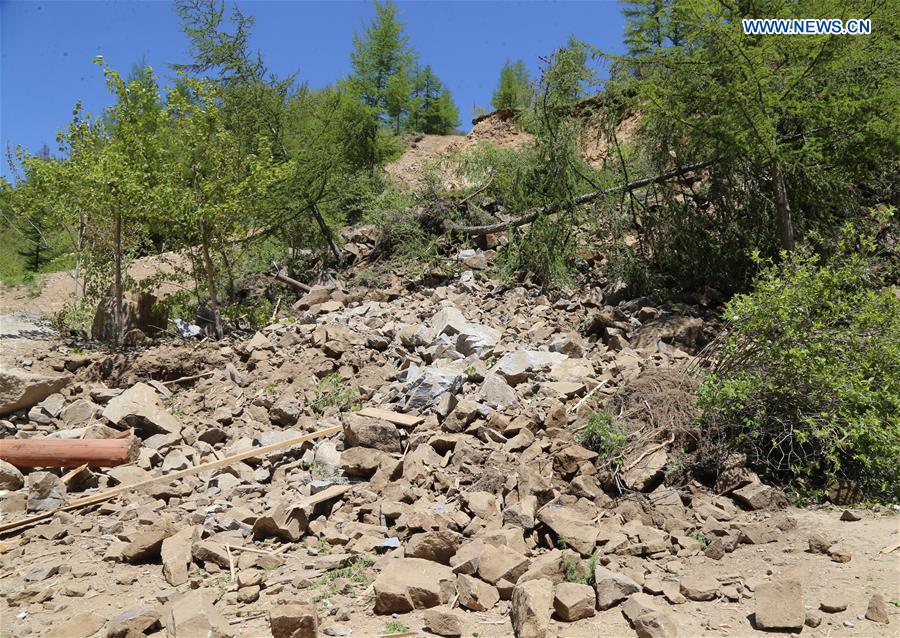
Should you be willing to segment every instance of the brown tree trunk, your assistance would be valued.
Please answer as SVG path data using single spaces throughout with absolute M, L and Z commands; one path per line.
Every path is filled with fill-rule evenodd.
M 124 342 L 124 323 L 123 300 L 124 292 L 123 287 L 122 220 L 121 212 L 117 212 L 116 216 L 115 235 L 114 239 L 115 245 L 115 280 L 114 284 L 115 304 L 116 343 L 120 347 Z
M 339 263 L 341 259 L 340 253 L 336 245 L 331 231 L 321 214 L 318 208 L 317 204 L 313 203 L 311 207 L 314 216 L 337 262 Z
M 209 253 L 209 240 L 208 231 L 205 223 L 201 222 L 201 252 L 207 283 L 208 292 L 210 299 L 210 307 L 213 314 L 216 335 L 218 339 L 223 339 L 223 329 L 220 316 L 217 295 L 214 266 Z
M 771 178 L 773 191 L 776 207 L 776 212 L 779 234 L 780 243 L 783 250 L 790 252 L 794 251 L 795 245 L 794 234 L 788 197 L 783 175 L 778 160 L 773 160 L 771 167 Z

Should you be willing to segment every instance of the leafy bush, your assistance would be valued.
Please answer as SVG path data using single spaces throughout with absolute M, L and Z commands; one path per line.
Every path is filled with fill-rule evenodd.
M 83 297 L 79 300 L 66 302 L 59 311 L 52 316 L 51 322 L 55 330 L 61 333 L 65 333 L 71 330 L 89 333 L 95 312 L 95 306 Z
M 338 373 L 334 373 L 320 380 L 315 387 L 316 398 L 310 402 L 310 406 L 316 414 L 323 414 L 329 407 L 336 407 L 340 411 L 354 408 L 358 394 L 355 388 L 351 386 L 344 387 L 344 383 Z
M 592 414 L 582 430 L 577 434 L 576 439 L 579 444 L 599 454 L 607 460 L 618 463 L 627 443 L 627 435 L 621 425 L 616 423 L 612 415 L 605 411 L 597 411 Z
M 798 250 L 778 265 L 768 265 L 756 279 L 754 292 L 734 297 L 727 306 L 726 317 L 730 325 L 715 368 L 701 387 L 698 400 L 705 413 L 701 418 L 711 437 L 717 437 L 747 453 L 751 466 L 768 477 L 788 483 L 797 480 L 801 488 L 818 489 L 837 479 L 857 480 L 868 495 L 900 498 L 900 333 L 900 300 L 895 289 L 883 286 L 870 256 L 873 246 L 867 242 L 853 250 L 846 240 L 830 258 L 819 258 L 807 250 Z

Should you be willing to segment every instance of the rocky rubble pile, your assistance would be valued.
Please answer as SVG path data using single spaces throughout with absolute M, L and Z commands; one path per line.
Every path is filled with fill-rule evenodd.
M 294 305 L 291 316 L 245 339 L 215 344 L 146 346 L 129 365 L 147 375 L 126 387 L 107 387 L 101 380 L 116 378 L 109 354 L 69 355 L 80 362 L 67 386 L 53 388 L 0 423 L 7 435 L 103 439 L 131 429 L 142 441 L 137 463 L 103 470 L 25 471 L 0 462 L 3 522 L 56 509 L 73 495 L 139 482 L 336 425 L 342 433 L 142 490 L 90 508 L 55 513 L 50 520 L 21 532 L 4 549 L 3 634 L 79 637 L 307 636 L 379 635 L 384 616 L 415 619 L 424 633 L 455 637 L 483 617 L 482 635 L 514 635 L 523 638 L 578 634 L 609 610 L 619 610 L 635 636 L 659 638 L 678 635 L 677 605 L 724 602 L 744 606 L 757 628 L 798 631 L 817 622 L 795 580 L 748 581 L 735 574 L 715 578 L 704 566 L 775 541 L 797 525 L 790 515 L 776 513 L 784 498 L 744 469 L 714 493 L 697 483 L 669 484 L 679 462 L 676 433 L 619 410 L 631 432 L 620 460 L 581 445 L 578 432 L 601 405 L 623 406 L 638 387 L 641 406 L 654 403 L 649 388 L 677 391 L 682 366 L 711 337 L 703 306 L 654 307 L 646 298 L 609 306 L 590 298 L 550 299 L 529 289 L 484 283 L 467 270 L 456 283 L 422 291 L 385 287 L 373 293 L 316 287 Z M 817 537 L 809 549 L 832 561 L 851 560 L 851 551 L 839 542 Z M 170 378 L 192 357 L 206 367 L 184 380 Z M 884 603 L 873 600 L 867 612 L 870 622 L 887 622 Z M 83 611 L 81 600 L 97 602 Z

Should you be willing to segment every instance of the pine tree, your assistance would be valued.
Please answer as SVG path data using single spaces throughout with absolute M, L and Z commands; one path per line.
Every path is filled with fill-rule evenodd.
M 362 35 L 355 34 L 351 56 L 353 71 L 349 84 L 361 101 L 380 116 L 389 116 L 389 102 L 397 96 L 392 92 L 402 80 L 396 76 L 406 74 L 412 59 L 408 36 L 403 33 L 403 24 L 399 21 L 397 7 L 391 1 L 379 2 L 374 2 L 375 16 Z
M 531 96 L 531 80 L 524 62 L 520 59 L 513 63 L 508 61 L 501 69 L 498 85 L 493 94 L 491 102 L 494 109 L 513 108 L 522 108 L 527 107 Z
M 433 71 L 430 65 L 426 65 L 416 79 L 413 94 L 413 101 L 415 110 L 410 116 L 410 125 L 417 131 L 428 134 L 444 135 L 450 133 L 459 123 L 459 112 L 453 101 L 450 93 Z
M 411 93 L 411 86 L 408 72 L 406 68 L 402 68 L 389 78 L 386 87 L 386 111 L 388 116 L 393 120 L 395 133 L 399 135 L 401 128 L 401 119 L 404 114 L 408 113 L 410 107 Z

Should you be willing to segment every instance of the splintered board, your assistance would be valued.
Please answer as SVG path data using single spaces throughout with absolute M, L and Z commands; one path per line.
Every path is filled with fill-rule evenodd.
M 404 414 L 378 408 L 368 407 L 356 412 L 357 415 L 384 420 L 405 427 L 411 427 L 416 425 L 423 421 L 425 417 L 415 415 Z

